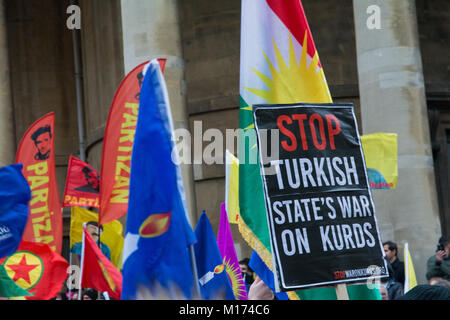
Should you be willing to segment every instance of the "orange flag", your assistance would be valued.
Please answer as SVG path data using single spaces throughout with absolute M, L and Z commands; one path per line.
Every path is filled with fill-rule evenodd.
M 101 292 L 107 292 L 110 297 L 119 301 L 120 299 L 122 288 L 122 275 L 101 251 L 88 231 L 84 227 L 84 254 L 82 258 L 83 269 L 82 270 L 82 281 L 81 286 L 84 288 L 91 288 Z
M 54 147 L 54 123 L 55 117 L 53 111 L 35 122 L 25 133 L 19 145 L 16 156 L 15 162 L 24 164 L 22 172 L 29 184 L 32 194 L 32 198 L 29 204 L 30 208 L 30 216 L 25 229 L 22 239 L 24 241 L 43 243 L 48 244 L 55 252 L 61 253 L 62 245 L 62 212 L 59 197 L 55 172 Z
M 130 72 L 126 76 L 121 83 L 114 97 L 110 110 L 105 130 L 102 158 L 101 170 L 100 193 L 100 201 L 99 224 L 101 225 L 121 218 L 127 211 L 129 192 L 130 169 L 132 149 L 136 127 L 139 105 L 140 90 L 144 76 L 144 69 L 148 61 L 139 65 Z M 166 59 L 158 59 L 162 70 L 164 70 Z
M 5 258 L 0 262 L 4 267 L 9 277 L 20 287 L 32 294 L 32 296 L 27 296 L 26 300 L 48 300 L 56 297 L 62 287 L 63 283 L 67 277 L 67 269 L 69 265 L 65 259 L 45 244 L 22 241 L 17 251 L 13 254 Z

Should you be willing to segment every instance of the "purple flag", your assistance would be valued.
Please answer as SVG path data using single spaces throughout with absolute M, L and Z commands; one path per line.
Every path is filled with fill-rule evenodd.
M 228 216 L 225 207 L 225 203 L 222 203 L 221 208 L 221 216 L 219 228 L 217 238 L 218 245 L 223 261 L 225 268 L 231 282 L 232 287 L 236 300 L 248 300 L 246 289 L 243 279 L 236 253 L 230 228 L 228 220 Z

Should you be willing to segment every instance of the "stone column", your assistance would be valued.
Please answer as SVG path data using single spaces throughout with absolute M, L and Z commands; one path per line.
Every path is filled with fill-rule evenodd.
M 175 129 L 181 128 L 189 130 L 188 116 L 186 109 L 185 77 L 184 62 L 181 43 L 178 1 L 174 0 L 121 0 L 124 61 L 126 74 L 139 64 L 145 61 L 156 58 L 166 58 L 165 77 L 169 95 Z M 181 165 L 191 226 L 195 227 L 199 215 L 196 210 L 195 194 L 193 180 L 192 166 L 187 164 Z
M 11 90 L 8 51 L 7 30 L 5 8 L 6 5 L 4 0 L 0 0 L 0 151 L 0 167 L 12 164 L 15 158 L 15 141 L 13 111 Z
M 399 245 L 399 257 L 403 262 L 403 247 L 406 240 L 409 244 L 409 249 L 412 256 L 418 282 L 425 283 L 426 263 L 427 259 L 434 254 L 440 231 L 439 215 L 428 120 L 415 4 L 415 0 L 353 0 L 356 35 L 358 68 L 363 134 L 378 132 L 398 133 L 398 162 L 399 174 L 397 188 L 393 190 L 373 190 L 377 218 L 383 242 L 391 239 Z M 377 17 L 381 23 L 377 25 Z

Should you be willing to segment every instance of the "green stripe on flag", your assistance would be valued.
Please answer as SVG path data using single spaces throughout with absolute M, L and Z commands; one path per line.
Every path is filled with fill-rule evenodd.
M 3 265 L 0 265 L 0 297 L 5 297 L 10 298 L 27 296 L 31 296 L 33 294 L 31 294 L 16 284 L 8 275 L 6 270 Z

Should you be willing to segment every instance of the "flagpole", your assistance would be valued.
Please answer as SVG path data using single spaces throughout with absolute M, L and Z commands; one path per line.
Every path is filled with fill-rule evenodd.
M 72 38 L 74 59 L 74 63 L 76 86 L 76 93 L 77 113 L 78 127 L 79 141 L 79 145 L 80 159 L 85 162 L 86 160 L 85 142 L 84 131 L 84 124 L 83 101 L 83 79 L 81 62 L 80 53 L 80 45 L 78 36 L 79 32 L 77 29 L 72 29 Z M 71 0 L 71 5 L 76 5 L 78 4 L 76 0 Z
M 101 233 L 101 227 L 102 226 L 98 225 L 98 239 L 97 244 L 101 252 L 102 252 L 101 247 L 101 239 L 100 239 L 102 231 Z M 98 299 L 100 298 L 101 294 L 102 293 L 98 292 Z M 108 298 L 107 300 L 109 300 Z
M 72 255 L 71 248 L 69 248 L 70 252 L 69 253 L 69 268 L 71 274 L 72 271 Z M 72 300 L 72 285 L 70 285 L 68 286 L 69 300 Z M 69 245 L 70 247 L 70 242 Z M 67 283 L 66 284 L 67 286 Z
M 82 281 L 84 264 L 85 252 L 85 233 L 86 223 L 83 223 L 82 245 L 81 252 L 80 272 L 79 283 L 79 289 L 78 300 L 82 300 Z
M 189 247 L 189 252 L 191 265 L 193 273 L 194 282 L 194 286 L 196 295 L 196 299 L 200 299 L 201 298 L 201 294 L 199 285 L 199 281 L 197 268 L 196 261 L 195 257 L 194 244 L 191 244 Z

